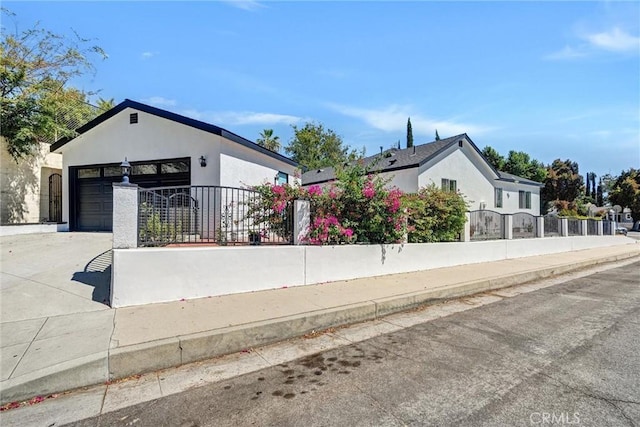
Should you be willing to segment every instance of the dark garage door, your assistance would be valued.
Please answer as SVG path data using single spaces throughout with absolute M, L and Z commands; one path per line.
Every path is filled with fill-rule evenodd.
M 79 231 L 110 231 L 112 228 L 112 181 L 107 182 L 100 180 L 79 180 L 78 193 L 78 200 L 76 229 Z
M 115 164 L 71 168 L 70 176 L 74 178 L 71 185 L 71 210 L 72 214 L 70 220 L 71 229 L 77 231 L 112 231 L 112 183 L 122 181 L 120 165 Z M 132 162 L 132 173 L 129 181 L 145 188 L 168 186 L 190 185 L 190 159 L 181 159 L 163 160 L 143 162 Z

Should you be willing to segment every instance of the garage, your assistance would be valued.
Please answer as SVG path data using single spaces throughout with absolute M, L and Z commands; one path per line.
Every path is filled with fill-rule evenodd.
M 74 167 L 70 167 L 70 229 L 76 231 L 112 231 L 112 183 L 122 181 L 121 168 L 119 164 L 106 164 L 104 165 L 91 165 Z M 140 162 L 131 162 L 131 171 L 130 182 L 144 188 L 190 185 L 190 159 L 186 158 L 174 159 L 153 160 Z

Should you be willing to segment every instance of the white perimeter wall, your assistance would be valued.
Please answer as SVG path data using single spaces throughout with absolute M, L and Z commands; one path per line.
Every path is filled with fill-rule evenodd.
M 432 269 L 457 265 L 470 264 L 599 247 L 611 246 L 634 241 L 620 236 L 577 236 L 567 237 L 470 242 L 386 245 L 213 247 L 114 249 L 111 295 L 111 307 L 119 307 L 237 293 L 358 278 Z

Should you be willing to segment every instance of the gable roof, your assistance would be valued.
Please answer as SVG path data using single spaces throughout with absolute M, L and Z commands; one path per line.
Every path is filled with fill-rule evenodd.
M 467 137 L 466 134 L 462 134 L 429 143 L 415 146 L 410 148 L 402 149 L 397 149 L 393 148 L 381 153 L 362 159 L 364 166 L 368 168 L 372 172 L 388 172 L 416 167 L 419 167 L 442 151 L 461 140 Z M 335 171 L 333 167 L 327 167 L 319 169 L 309 170 L 302 175 L 302 185 L 326 182 L 335 179 Z
M 130 108 L 150 114 L 220 136 L 244 146 L 294 166 L 299 165 L 294 160 L 273 151 L 267 149 L 249 140 L 220 127 L 152 106 L 127 99 L 116 106 L 76 129 L 76 132 L 81 135 L 106 121 L 127 108 Z M 60 139 L 51 145 L 50 151 L 54 152 L 76 138 L 66 137 Z
M 530 185 L 543 186 L 544 184 L 525 178 L 521 177 L 508 173 L 502 171 L 498 171 L 500 178 L 501 181 L 505 181 L 523 184 Z
M 421 166 L 439 154 L 460 141 L 466 140 L 486 163 L 489 168 L 495 173 L 497 180 L 532 185 L 543 186 L 540 183 L 496 170 L 486 159 L 481 152 L 466 133 L 461 134 L 405 149 L 397 149 L 393 148 L 381 153 L 362 159 L 364 166 L 372 172 L 391 172 L 399 170 L 412 168 Z M 327 182 L 335 179 L 335 170 L 332 166 L 318 169 L 310 170 L 302 174 L 302 185 L 317 184 Z

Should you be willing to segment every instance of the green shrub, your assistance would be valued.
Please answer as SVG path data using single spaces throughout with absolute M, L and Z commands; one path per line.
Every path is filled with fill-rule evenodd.
M 457 192 L 453 193 L 444 191 L 433 185 L 420 189 L 418 193 L 405 195 L 404 200 L 408 216 L 408 242 L 413 243 L 440 242 L 454 241 L 458 239 L 459 234 L 463 232 L 468 207 L 462 195 Z

